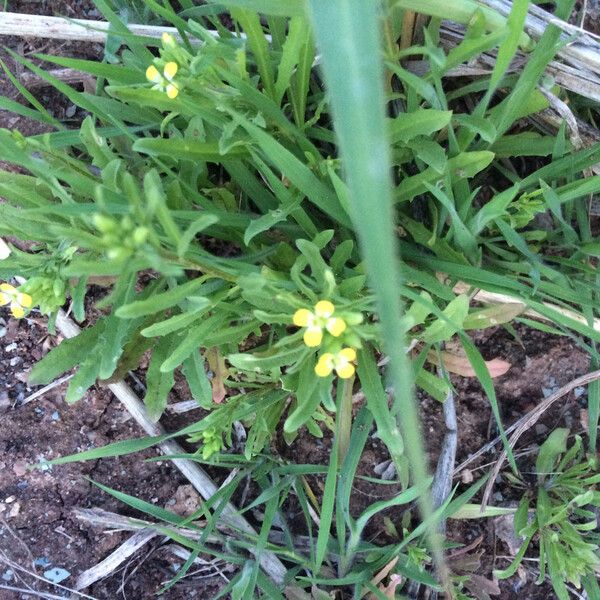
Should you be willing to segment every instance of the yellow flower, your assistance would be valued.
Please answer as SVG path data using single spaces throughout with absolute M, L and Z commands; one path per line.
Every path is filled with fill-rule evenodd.
M 323 336 L 323 329 L 326 329 L 333 337 L 339 337 L 347 328 L 346 322 L 342 318 L 334 317 L 335 307 L 330 301 L 325 300 L 321 300 L 314 305 L 314 312 L 304 308 L 296 311 L 293 316 L 293 324 L 299 327 L 305 327 L 306 329 L 303 336 L 304 342 L 308 347 L 316 347 L 321 344 Z
M 146 78 L 151 82 L 155 84 L 151 88 L 165 92 L 170 99 L 177 97 L 179 90 L 174 80 L 174 78 L 178 70 L 178 65 L 174 62 L 166 62 L 162 76 L 154 65 L 149 66 L 146 71 Z
M 356 352 L 354 348 L 346 347 L 336 353 L 325 353 L 321 355 L 315 367 L 315 373 L 320 377 L 327 377 L 335 370 L 336 374 L 343 379 L 347 379 L 353 376 L 355 372 L 355 367 L 353 363 L 356 359 Z
M 0 286 L 0 306 L 10 305 L 11 312 L 15 318 L 21 318 L 25 315 L 26 309 L 30 308 L 33 304 L 32 297 L 28 294 L 20 292 L 10 284 L 6 283 L 2 283 Z

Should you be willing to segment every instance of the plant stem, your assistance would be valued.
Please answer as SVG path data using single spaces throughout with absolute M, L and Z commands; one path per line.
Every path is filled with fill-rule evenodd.
M 350 441 L 352 425 L 352 393 L 354 377 L 348 379 L 340 379 L 338 384 L 337 393 L 337 416 L 336 421 L 337 425 L 338 447 L 338 464 L 340 468 L 343 464 L 350 445 Z

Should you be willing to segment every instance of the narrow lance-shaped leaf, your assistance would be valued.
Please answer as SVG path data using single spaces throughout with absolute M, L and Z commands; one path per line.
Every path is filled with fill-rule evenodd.
M 322 54 L 322 63 L 333 111 L 334 123 L 350 191 L 351 215 L 360 243 L 371 285 L 375 294 L 384 337 L 385 350 L 389 354 L 392 379 L 402 409 L 399 413 L 414 480 L 420 486 L 428 480 L 418 414 L 412 391 L 412 370 L 405 352 L 404 333 L 400 319 L 402 308 L 400 297 L 400 268 L 395 237 L 390 174 L 391 170 L 385 123 L 383 75 L 379 29 L 378 3 L 359 0 L 309 0 L 318 46 Z M 439 542 L 430 528 L 430 545 L 441 572 L 445 573 Z M 429 493 L 419 495 L 420 509 L 426 521 L 433 512 Z

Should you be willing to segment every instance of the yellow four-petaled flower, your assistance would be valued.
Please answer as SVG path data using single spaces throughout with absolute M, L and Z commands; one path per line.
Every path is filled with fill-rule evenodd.
M 0 306 L 4 306 L 10 304 L 10 310 L 14 317 L 21 318 L 25 315 L 26 309 L 29 309 L 33 305 L 32 297 L 28 294 L 20 292 L 13 286 L 7 283 L 2 283 L 0 286 Z
M 177 63 L 172 61 L 165 64 L 162 75 L 154 65 L 149 66 L 146 71 L 146 76 L 149 81 L 155 84 L 152 88 L 165 92 L 170 99 L 177 97 L 179 90 L 174 80 L 176 73 L 177 75 L 178 67 Z
M 319 377 L 327 377 L 335 370 L 336 374 L 342 379 L 347 379 L 353 376 L 355 372 L 355 367 L 353 363 L 356 359 L 356 350 L 347 346 L 336 353 L 323 353 L 319 358 L 314 370 Z
M 304 308 L 296 311 L 293 316 L 293 321 L 294 325 L 306 328 L 303 337 L 304 343 L 309 347 L 316 347 L 321 344 L 323 337 L 323 330 L 326 329 L 333 337 L 339 337 L 347 328 L 346 322 L 341 318 L 333 316 L 335 311 L 335 306 L 329 301 L 325 300 L 321 300 L 314 305 L 314 312 Z

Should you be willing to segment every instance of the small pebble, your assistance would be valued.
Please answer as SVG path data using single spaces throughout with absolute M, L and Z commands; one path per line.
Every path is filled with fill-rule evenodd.
M 497 502 L 503 502 L 504 500 L 503 494 L 499 492 L 495 492 L 493 495 L 493 499 Z
M 23 360 L 21 357 L 17 356 L 10 359 L 9 363 L 11 367 L 14 367 L 21 363 Z
M 11 581 L 13 578 L 14 574 L 13 570 L 9 569 L 7 569 L 2 575 L 2 580 L 6 581 L 7 582 Z
M 586 393 L 586 388 L 583 386 L 579 386 L 574 389 L 574 395 L 577 400 L 579 398 Z
M 58 411 L 54 411 L 51 416 L 51 419 L 54 421 L 59 421 L 60 419 L 60 415 Z
M 70 576 L 70 572 L 62 568 L 55 567 L 44 572 L 44 577 L 48 580 L 56 584 L 60 583 L 66 579 Z
M 542 435 L 548 432 L 548 427 L 542 423 L 538 423 L 537 425 L 536 423 L 535 430 L 537 435 Z
M 50 560 L 46 557 L 40 557 L 34 560 L 34 565 L 41 567 L 47 567 L 51 565 Z
M 69 105 L 65 111 L 65 116 L 69 118 L 73 117 L 75 115 L 76 111 L 76 106 L 74 105 Z
M 17 349 L 17 344 L 18 343 L 14 342 L 5 347 L 5 351 L 7 352 L 11 352 Z
M 4 337 L 5 336 L 7 332 L 7 328 L 4 326 L 0 326 L 0 338 Z

